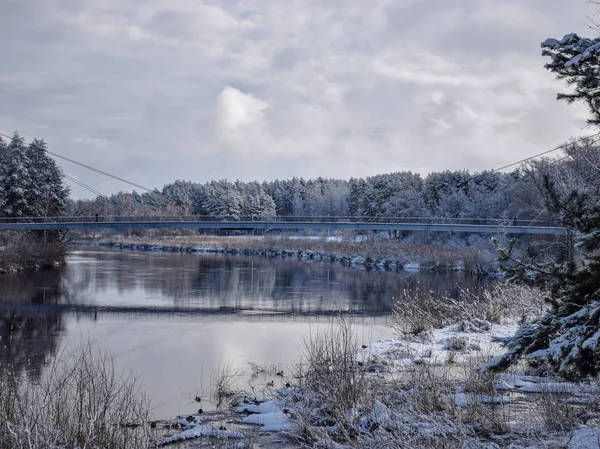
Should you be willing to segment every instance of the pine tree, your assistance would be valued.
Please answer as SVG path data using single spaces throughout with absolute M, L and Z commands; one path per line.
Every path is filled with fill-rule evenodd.
M 0 165 L 0 204 L 2 208 L 0 211 L 0 215 L 8 217 L 17 217 L 30 216 L 34 215 L 31 205 L 34 194 L 31 190 L 31 182 L 29 172 L 29 168 L 30 162 L 26 155 L 26 151 L 24 140 L 16 131 L 10 143 L 2 149 L 2 158 Z
M 25 153 L 29 161 L 28 171 L 30 184 L 29 189 L 31 196 L 30 211 L 35 216 L 47 217 L 60 215 L 66 206 L 69 194 L 69 188 L 64 184 L 62 174 L 59 168 L 53 159 L 47 153 L 46 143 L 42 140 L 34 139 L 27 148 Z
M 506 269 L 515 279 L 543 286 L 550 290 L 551 310 L 538 320 L 522 327 L 508 344 L 508 353 L 484 367 L 490 369 L 504 368 L 524 356 L 533 366 L 549 369 L 568 378 L 580 378 L 600 373 L 600 148 L 590 140 L 585 140 L 581 143 L 570 145 L 567 151 L 572 160 L 561 164 L 543 162 L 534 168 L 550 211 L 559 214 L 564 225 L 576 232 L 581 256 L 575 259 L 560 253 L 556 261 L 543 265 L 532 266 L 513 259 L 510 250 L 500 250 L 500 260 L 510 263 Z M 545 67 L 575 87 L 574 93 L 557 95 L 559 100 L 563 99 L 569 102 L 583 100 L 589 107 L 592 117 L 588 122 L 594 125 L 600 125 L 600 59 L 600 39 L 584 39 L 570 33 L 561 40 L 547 39 L 542 45 L 544 55 L 552 59 Z M 533 278 L 527 275 L 535 272 Z

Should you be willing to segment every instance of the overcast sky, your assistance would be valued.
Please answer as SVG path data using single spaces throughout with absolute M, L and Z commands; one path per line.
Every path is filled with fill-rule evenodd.
M 217 0 L 0 0 L 0 132 L 46 139 L 51 150 L 152 188 L 180 179 L 204 182 L 213 179 L 270 180 L 295 176 L 345 178 L 408 170 L 426 174 L 432 171 L 464 168 L 474 171 L 494 168 L 554 147 L 569 138 L 592 132 L 585 124 L 585 108 L 556 101 L 556 93 L 566 87 L 543 68 L 540 44 L 546 37 L 560 37 L 570 32 L 594 36 L 586 17 L 596 10 L 584 0 Z M 132 188 L 64 162 L 59 162 L 65 171 L 106 194 Z M 80 189 L 73 189 L 74 197 L 91 195 Z

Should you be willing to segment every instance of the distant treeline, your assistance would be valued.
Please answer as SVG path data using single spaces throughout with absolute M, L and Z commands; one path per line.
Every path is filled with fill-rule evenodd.
M 568 170 L 573 161 L 569 158 L 556 161 L 545 159 L 507 173 L 487 171 L 472 174 L 465 170 L 434 172 L 425 177 L 407 171 L 346 180 L 323 178 L 310 179 L 296 178 L 266 182 L 251 182 L 216 180 L 204 183 L 178 180 L 152 192 L 123 192 L 90 200 L 68 200 L 69 189 L 65 186 L 62 173 L 46 150 L 46 144 L 41 140 L 34 140 L 29 145 L 16 132 L 9 144 L 0 139 L 0 217 L 14 217 L 80 215 L 123 217 L 182 216 L 197 215 L 226 220 L 243 220 L 272 219 L 278 217 L 345 217 L 375 220 L 379 218 L 422 218 L 480 220 L 503 220 L 509 223 L 537 220 L 542 222 L 554 219 L 547 210 L 544 195 L 539 183 L 541 172 Z M 577 147 L 589 147 L 592 142 L 582 142 Z
M 107 199 L 81 200 L 71 204 L 71 212 L 80 214 L 116 216 L 155 216 L 162 215 L 177 216 L 200 215 L 226 220 L 267 219 L 278 217 L 353 217 L 365 219 L 375 219 L 383 217 L 414 217 L 452 219 L 502 219 L 512 223 L 516 220 L 551 220 L 546 210 L 543 196 L 536 185 L 535 178 L 528 169 L 519 169 L 509 173 L 485 172 L 471 174 L 465 170 L 434 172 L 424 178 L 413 172 L 400 172 L 346 180 L 322 178 L 308 180 L 297 178 L 269 182 L 211 181 L 204 184 L 178 180 L 163 187 L 162 191 L 146 192 L 120 192 Z

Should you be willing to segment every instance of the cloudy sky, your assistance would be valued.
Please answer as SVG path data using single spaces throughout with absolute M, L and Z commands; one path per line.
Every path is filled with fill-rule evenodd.
M 46 139 L 51 150 L 152 188 L 180 178 L 201 182 L 213 179 L 268 180 L 293 177 L 348 177 L 407 170 L 425 174 L 437 170 L 467 168 L 472 171 L 494 168 L 554 147 L 571 137 L 594 132 L 586 127 L 584 107 L 556 102 L 556 93 L 565 87 L 543 68 L 540 44 L 546 37 L 560 37 L 570 32 L 593 36 L 587 17 L 596 10 L 584 0 L 319 0 L 0 0 L 0 49 L 0 132 Z M 65 171 L 106 194 L 131 188 L 62 161 Z M 74 188 L 74 197 L 91 195 Z

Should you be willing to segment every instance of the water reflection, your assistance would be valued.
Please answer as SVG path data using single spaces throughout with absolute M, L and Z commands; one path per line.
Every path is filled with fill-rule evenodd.
M 0 277 L 0 375 L 26 373 L 38 379 L 45 364 L 56 352 L 59 346 L 60 337 L 64 331 L 64 322 L 61 314 L 42 314 L 36 313 L 35 308 L 24 310 L 17 305 L 24 303 L 39 306 L 57 303 L 63 295 L 61 286 L 62 274 L 62 268 L 52 270 L 44 270 L 32 273 Z
M 198 308 L 220 308 L 284 312 L 292 314 L 330 310 L 346 310 L 380 314 L 389 312 L 399 291 L 419 284 L 427 290 L 456 292 L 459 285 L 477 289 L 483 285 L 474 278 L 465 278 L 461 273 L 392 273 L 351 269 L 327 263 L 316 263 L 287 260 L 237 256 L 151 253 L 122 251 L 77 251 L 71 256 L 67 274 L 68 301 L 80 304 Z
M 314 326 L 328 326 L 335 311 L 342 310 L 353 314 L 363 343 L 389 336 L 390 331 L 386 324 L 394 299 L 402 290 L 415 288 L 456 293 L 461 286 L 477 291 L 484 285 L 476 279 L 457 273 L 392 273 L 352 269 L 328 263 L 235 256 L 138 252 L 84 248 L 71 252 L 66 267 L 13 276 L 0 276 L 0 375 L 9 368 L 38 377 L 60 347 L 92 340 L 115 355 L 122 368 L 143 374 L 146 387 L 159 408 L 156 413 L 163 417 L 189 411 L 186 396 L 181 394 L 197 388 L 197 383 L 209 384 L 213 369 L 223 360 L 231 360 L 241 368 L 250 360 L 266 364 L 293 363 L 305 337 Z

